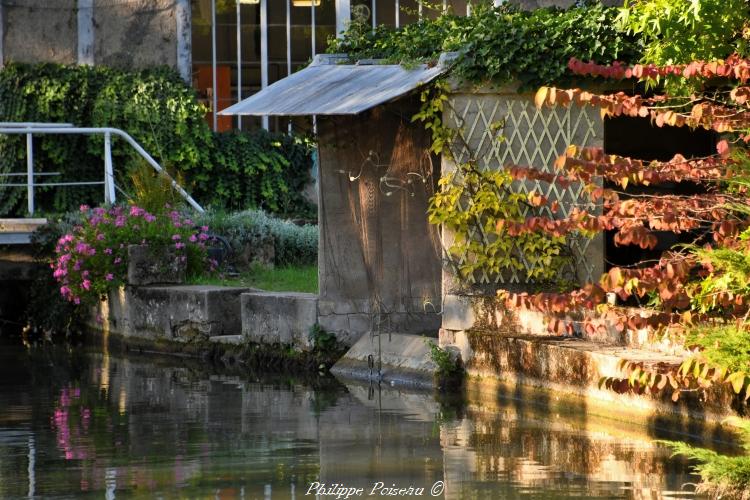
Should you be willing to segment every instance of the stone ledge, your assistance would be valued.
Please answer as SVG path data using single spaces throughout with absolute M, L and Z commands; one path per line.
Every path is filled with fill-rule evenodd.
M 550 337 L 549 320 L 543 313 L 529 310 L 508 311 L 493 296 L 447 294 L 444 299 L 444 309 L 442 323 L 442 331 L 458 331 L 481 330 L 507 336 L 522 336 L 527 335 L 545 337 Z M 645 350 L 666 355 L 686 355 L 687 351 L 683 346 L 666 338 L 654 338 L 646 328 L 636 330 L 630 329 L 619 331 L 613 322 L 592 310 L 573 311 L 564 319 L 573 325 L 574 333 L 572 337 L 594 342 L 607 346 L 619 346 Z M 649 311 L 632 308 L 630 314 L 643 314 L 646 318 Z M 587 331 L 584 327 L 584 319 L 594 327 L 593 331 Z
M 241 331 L 240 304 L 240 294 L 253 290 L 248 288 L 196 285 L 124 287 L 109 293 L 108 298 L 97 306 L 94 315 L 101 317 L 101 323 L 90 321 L 90 326 L 127 337 L 184 342 L 202 341 L 217 336 L 237 334 Z
M 393 333 L 394 334 L 382 334 L 379 340 L 377 336 L 363 335 L 336 364 L 332 367 L 331 371 L 334 375 L 344 378 L 359 380 L 382 381 L 393 385 L 429 388 L 434 386 L 434 375 L 437 368 L 431 358 L 428 342 L 432 339 L 423 336 Z M 382 362 L 380 376 L 378 376 L 378 361 Z
M 309 338 L 310 329 L 318 322 L 318 296 L 314 294 L 293 292 L 264 292 L 258 291 L 241 294 L 241 313 L 242 335 L 249 342 L 264 344 L 278 344 L 291 345 L 304 350 L 308 350 L 312 347 Z
M 627 377 L 617 366 L 624 360 L 640 362 L 647 366 L 661 365 L 674 367 L 680 365 L 681 357 L 619 346 L 608 346 L 580 339 L 548 336 L 506 336 L 493 332 L 454 332 L 442 331 L 440 347 L 454 346 L 460 349 L 468 376 L 481 379 L 494 379 L 521 386 L 527 385 L 549 389 L 562 394 L 570 394 L 614 405 L 624 411 L 668 414 L 715 420 L 732 415 L 730 408 L 733 396 L 725 387 L 715 387 L 707 392 L 705 401 L 696 393 L 684 393 L 676 404 L 670 400 L 671 393 L 667 391 L 656 395 L 639 395 L 628 392 L 619 393 L 612 390 L 598 388 L 601 377 Z

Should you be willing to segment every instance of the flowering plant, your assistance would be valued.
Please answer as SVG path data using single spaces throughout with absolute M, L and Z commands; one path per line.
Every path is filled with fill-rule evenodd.
M 97 299 L 111 289 L 123 284 L 127 276 L 127 245 L 146 245 L 156 250 L 172 246 L 181 260 L 187 264 L 188 273 L 199 273 L 206 267 L 207 257 L 206 244 L 208 227 L 195 228 L 193 221 L 176 211 L 165 211 L 160 214 L 153 214 L 135 205 L 127 207 L 115 206 L 108 209 L 98 207 L 91 209 L 83 204 L 80 209 L 84 216 L 83 222 L 58 240 L 55 250 L 55 258 L 51 265 L 54 277 L 60 285 L 60 293 L 69 301 L 79 305 L 82 301 Z

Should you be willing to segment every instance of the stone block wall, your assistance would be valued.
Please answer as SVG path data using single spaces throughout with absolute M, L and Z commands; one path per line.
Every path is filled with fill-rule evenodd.
M 21 2 L 3 2 L 0 6 L 0 54 L 3 63 L 12 61 L 30 63 L 51 62 L 65 64 L 100 64 L 131 69 L 165 65 L 177 68 L 185 79 L 189 80 L 191 71 L 190 42 L 190 0 L 25 0 Z

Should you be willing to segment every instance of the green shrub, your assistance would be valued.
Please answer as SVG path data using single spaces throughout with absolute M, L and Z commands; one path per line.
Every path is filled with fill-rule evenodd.
M 0 121 L 21 122 L 67 122 L 78 126 L 117 127 L 132 135 L 163 167 L 185 179 L 186 188 L 200 203 L 220 208 L 260 208 L 285 215 L 309 217 L 313 210 L 301 194 L 302 188 L 308 181 L 312 161 L 309 143 L 299 138 L 264 132 L 236 132 L 213 134 L 204 118 L 206 109 L 197 99 L 194 89 L 184 83 L 176 72 L 165 67 L 131 72 L 99 66 L 67 66 L 51 64 L 8 64 L 0 73 Z M 51 135 L 35 139 L 35 168 L 37 172 L 61 172 L 54 180 L 60 182 L 101 181 L 103 176 L 103 139 L 101 135 L 81 136 Z M 83 204 L 97 205 L 102 201 L 102 186 L 87 187 L 36 188 L 37 205 L 43 211 L 61 213 L 72 210 Z M 25 141 L 23 136 L 0 137 L 0 172 L 25 172 Z M 0 186 L 0 215 L 22 215 L 25 210 L 25 189 Z M 114 138 L 112 151 L 116 175 L 142 159 L 124 141 Z M 126 177 L 120 174 L 116 180 L 127 191 L 131 187 Z
M 75 226 L 80 225 L 82 218 L 80 212 L 74 212 L 55 219 L 50 219 L 48 223 L 38 228 L 31 236 L 31 249 L 33 258 L 38 265 L 32 268 L 29 297 L 25 314 L 25 319 L 28 325 L 33 329 L 51 333 L 58 333 L 67 334 L 74 333 L 81 321 L 81 310 L 68 301 L 64 299 L 59 290 L 59 286 L 50 269 L 50 265 L 55 255 L 55 248 L 58 241 L 63 235 L 72 231 Z
M 211 211 L 197 217 L 198 222 L 209 226 L 212 232 L 226 238 L 234 254 L 242 253 L 246 245 L 257 248 L 261 246 L 268 241 L 272 239 L 274 247 L 274 264 L 279 266 L 292 265 L 309 265 L 317 263 L 318 243 L 318 227 L 314 225 L 306 225 L 300 226 L 290 221 L 281 219 L 271 216 L 260 210 L 246 210 L 241 212 L 229 213 L 221 211 Z
M 211 193 L 210 199 L 213 206 L 233 210 L 242 210 L 248 208 L 260 208 L 280 215 L 311 217 L 314 213 L 314 208 L 301 194 L 310 179 L 309 173 L 312 167 L 311 142 L 299 137 L 282 134 L 273 134 L 261 129 L 251 132 L 233 131 L 217 134 L 211 160 L 213 171 L 209 176 L 203 176 L 197 185 L 199 193 Z
M 673 450 L 674 455 L 682 455 L 695 462 L 694 471 L 701 476 L 701 481 L 696 488 L 697 493 L 706 495 L 712 498 L 721 498 L 743 500 L 750 500 L 750 423 L 744 422 L 737 422 L 739 434 L 745 451 L 745 455 L 733 456 L 721 455 L 712 450 L 694 447 L 682 442 L 661 441 Z
M 206 246 L 208 226 L 195 229 L 194 222 L 175 211 L 152 214 L 137 206 L 123 207 L 118 205 L 108 209 L 99 207 L 91 209 L 83 204 L 81 211 L 84 216 L 82 222 L 60 238 L 55 247 L 54 277 L 60 285 L 60 293 L 68 300 L 76 304 L 95 302 L 110 290 L 125 283 L 128 271 L 128 245 L 146 245 L 157 254 L 170 250 L 185 262 L 189 274 L 203 273 L 208 266 Z

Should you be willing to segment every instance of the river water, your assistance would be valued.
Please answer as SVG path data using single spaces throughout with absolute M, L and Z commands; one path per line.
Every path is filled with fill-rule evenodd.
M 670 458 L 667 449 L 653 443 L 652 437 L 682 439 L 667 426 L 641 427 L 575 413 L 555 414 L 534 401 L 500 400 L 488 404 L 437 402 L 433 396 L 365 385 L 347 385 L 325 378 L 308 381 L 215 368 L 197 361 L 139 355 L 127 357 L 79 348 L 28 347 L 0 343 L 0 498 L 218 498 L 275 499 L 334 498 L 337 488 L 363 488 L 349 498 L 383 498 L 384 492 L 412 498 L 531 498 L 693 498 L 681 485 L 695 481 L 686 462 Z

